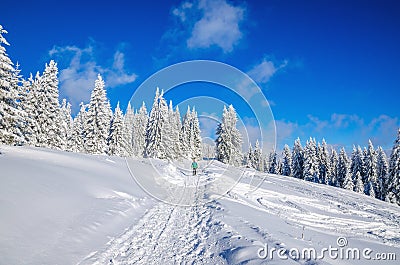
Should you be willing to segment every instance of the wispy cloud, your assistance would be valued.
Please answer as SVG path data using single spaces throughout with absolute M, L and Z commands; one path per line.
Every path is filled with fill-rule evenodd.
M 112 68 L 110 69 L 105 69 L 105 79 L 107 83 L 108 86 L 112 88 L 121 85 L 129 84 L 135 81 L 137 77 L 138 76 L 134 73 L 130 73 L 132 74 L 127 73 L 125 69 L 125 55 L 124 53 L 120 51 L 116 51 L 114 55 L 114 59 Z
M 74 110 L 78 110 L 80 101 L 88 102 L 90 98 L 90 94 L 93 88 L 98 73 L 102 74 L 105 80 L 107 88 L 113 88 L 122 85 L 130 84 L 136 80 L 137 75 L 133 73 L 128 73 L 125 68 L 125 56 L 123 52 L 119 50 L 115 52 L 112 60 L 112 64 L 108 67 L 100 64 L 95 55 L 95 46 L 93 41 L 83 48 L 76 46 L 54 46 L 49 52 L 49 56 L 66 65 L 66 68 L 60 69 L 59 73 L 60 89 L 61 96 L 66 97 L 71 103 Z
M 260 88 L 264 87 L 277 72 L 287 66 L 288 62 L 289 61 L 285 60 L 281 63 L 277 64 L 277 63 L 264 57 L 260 62 L 252 66 L 246 73 L 252 80 L 256 82 L 256 84 L 247 79 L 245 79 L 238 85 L 237 89 L 241 96 L 248 100 L 260 92 Z M 260 104 L 267 105 L 273 105 L 268 103 L 264 101 Z
M 183 2 L 180 7 L 173 9 L 172 14 L 180 19 L 181 22 L 185 22 L 187 20 L 187 16 L 186 14 L 192 9 L 193 5 L 193 3 L 187 2 Z
M 320 120 L 319 118 L 312 115 L 309 115 L 307 116 L 310 122 L 310 124 L 314 129 L 315 131 L 320 132 L 324 129 L 330 125 L 329 121 L 324 120 Z
M 331 127 L 338 128 L 347 128 L 351 125 L 361 126 L 364 125 L 364 121 L 357 115 L 353 114 L 352 115 L 346 114 L 339 114 L 335 113 L 331 115 L 330 123 Z
M 283 68 L 287 66 L 288 62 L 289 61 L 285 60 L 281 63 L 278 65 L 271 60 L 266 59 L 268 58 L 263 58 L 261 62 L 253 66 L 247 73 L 254 81 L 260 84 L 266 84 L 276 72 Z
M 198 0 L 200 1 L 188 2 L 184 2 L 177 8 L 173 9 L 172 14 L 178 18 L 185 31 L 188 31 L 186 43 L 187 47 L 191 49 L 202 48 L 208 48 L 214 46 L 220 47 L 225 53 L 232 52 L 234 48 L 239 42 L 243 36 L 241 25 L 245 17 L 246 9 L 244 6 L 236 6 L 224 0 Z

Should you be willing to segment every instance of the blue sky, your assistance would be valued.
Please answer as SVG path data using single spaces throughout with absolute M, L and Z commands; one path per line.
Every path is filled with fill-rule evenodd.
M 243 1 L 218 0 L 182 1 L 120 1 L 89 3 L 85 1 L 2 1 L 0 23 L 10 33 L 5 36 L 11 45 L 7 51 L 13 61 L 21 65 L 23 77 L 28 77 L 30 72 L 43 71 L 45 63 L 52 59 L 58 62 L 60 73 L 60 95 L 70 100 L 76 110 L 80 101 L 88 101 L 97 73 L 104 75 L 109 97 L 114 108 L 119 100 L 123 109 L 138 86 L 152 74 L 169 65 L 193 59 L 216 60 L 233 66 L 250 75 L 261 88 L 269 102 L 276 121 L 278 145 L 279 150 L 286 143 L 292 146 L 294 139 L 300 137 L 303 143 L 311 136 L 321 141 L 323 137 L 331 144 L 345 147 L 350 151 L 352 144 L 366 145 L 369 138 L 376 144 L 390 150 L 400 123 L 399 97 L 400 93 L 400 2 L 393 0 L 347 0 L 309 0 L 305 1 L 287 0 Z

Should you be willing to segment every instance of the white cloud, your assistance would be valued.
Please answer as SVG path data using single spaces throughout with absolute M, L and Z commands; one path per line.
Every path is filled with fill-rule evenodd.
M 175 8 L 172 13 L 176 16 L 180 18 L 181 22 L 185 22 L 186 20 L 186 13 L 193 7 L 193 3 L 188 2 L 184 2 L 179 8 Z
M 225 0 L 200 0 L 193 3 L 189 2 L 184 2 L 179 8 L 175 8 L 172 12 L 173 15 L 179 18 L 183 25 L 190 33 L 186 43 L 188 48 L 208 48 L 215 45 L 221 48 L 226 53 L 232 52 L 234 48 L 243 36 L 240 26 L 244 19 L 245 11 L 246 11 L 245 7 L 235 6 L 229 3 Z
M 329 121 L 325 121 L 321 120 L 317 117 L 310 115 L 307 116 L 310 121 L 312 126 L 313 126 L 315 131 L 319 132 L 321 131 L 328 126 L 329 126 Z
M 135 81 L 137 76 L 136 74 L 128 74 L 125 69 L 125 56 L 123 52 L 117 50 L 114 55 L 111 67 L 104 67 L 98 63 L 94 54 L 94 48 L 92 44 L 90 44 L 86 47 L 82 48 L 75 46 L 63 46 L 65 47 L 54 46 L 52 50 L 49 51 L 49 55 L 57 60 L 57 61 L 67 65 L 67 67 L 59 70 L 60 91 L 61 97 L 67 97 L 75 111 L 79 108 L 79 102 L 88 102 L 90 98 L 90 94 L 93 88 L 98 73 L 102 74 L 106 83 L 106 88 L 111 88 L 131 83 Z
M 346 128 L 353 124 L 360 126 L 364 124 L 364 121 L 358 116 L 354 114 L 351 115 L 347 114 L 339 114 L 335 113 L 331 115 L 331 119 L 330 123 L 333 127 L 338 128 Z
M 250 70 L 247 73 L 254 81 L 260 84 L 266 84 L 275 73 L 279 70 L 285 67 L 288 63 L 286 60 L 278 66 L 275 66 L 274 62 L 265 58 L 260 63 L 256 65 Z
M 288 63 L 287 60 L 283 61 L 280 65 L 276 66 L 274 62 L 265 58 L 263 58 L 261 62 L 253 66 L 246 74 L 253 80 L 257 83 L 255 84 L 247 79 L 245 79 L 239 84 L 237 88 L 241 96 L 243 96 L 247 101 L 258 93 L 262 91 L 256 86 L 261 86 L 266 84 L 270 81 L 271 77 L 277 73 L 281 69 L 287 66 Z M 268 105 L 268 102 L 262 102 L 263 105 Z
M 105 72 L 105 78 L 106 84 L 110 87 L 115 87 L 121 85 L 129 84 L 135 81 L 137 77 L 137 75 L 133 73 L 132 74 L 128 74 L 125 70 L 124 68 L 125 64 L 125 54 L 120 51 L 116 51 L 114 55 L 114 60 L 113 65 L 111 69 L 106 69 Z

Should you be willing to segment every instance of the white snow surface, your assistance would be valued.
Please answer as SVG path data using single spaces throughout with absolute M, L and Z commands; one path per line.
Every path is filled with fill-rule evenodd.
M 341 189 L 278 175 L 267 175 L 250 169 L 229 167 L 216 161 L 200 161 L 200 168 L 198 177 L 191 176 L 190 161 L 184 161 L 176 165 L 161 160 L 137 159 L 89 155 L 29 147 L 0 146 L 0 264 L 266 264 L 397 264 L 400 257 L 400 207 L 359 194 Z M 391 261 L 333 259 L 326 252 L 324 259 L 296 259 L 288 255 L 295 248 L 300 250 L 314 248 L 319 255 L 323 248 L 338 248 L 337 237 L 343 237 L 347 243 L 341 250 L 350 248 L 371 249 L 370 257 L 374 258 L 376 253 L 395 253 L 397 260 Z M 258 255 L 266 247 L 286 250 L 287 260 L 280 259 L 277 254 L 261 259 Z M 156 195 L 161 201 L 151 196 Z

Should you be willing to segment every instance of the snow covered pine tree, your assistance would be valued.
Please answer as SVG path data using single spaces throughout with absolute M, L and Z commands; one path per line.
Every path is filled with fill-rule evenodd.
M 111 119 L 112 113 L 109 102 L 106 95 L 105 86 L 104 82 L 100 74 L 95 82 L 95 86 L 91 94 L 91 98 L 86 116 L 85 135 L 85 149 L 87 153 L 92 154 L 106 154 L 108 150 L 107 140 L 108 140 Z
M 163 91 L 160 92 L 158 86 L 156 92 L 156 93 L 150 115 L 147 125 L 146 130 L 146 135 L 144 156 L 154 158 L 166 158 L 165 150 L 165 146 L 162 141 L 163 139 L 163 126 L 167 123 L 168 107 L 166 102 L 163 96 Z
M 235 110 L 231 104 L 228 109 L 224 106 L 222 118 L 222 122 L 218 125 L 216 133 L 217 134 L 216 145 L 217 160 L 230 165 L 238 166 L 241 164 L 242 156 L 242 152 L 241 148 L 242 144 L 242 137 L 239 131 L 236 127 L 237 119 L 237 115 Z
M 18 123 L 22 115 L 17 107 L 18 85 L 18 80 L 16 83 L 14 80 L 16 76 L 16 71 L 13 66 L 13 64 L 7 54 L 4 45 L 9 45 L 8 41 L 2 36 L 8 32 L 0 25 L 0 143 L 13 144 L 23 142 L 23 137 L 21 129 Z

